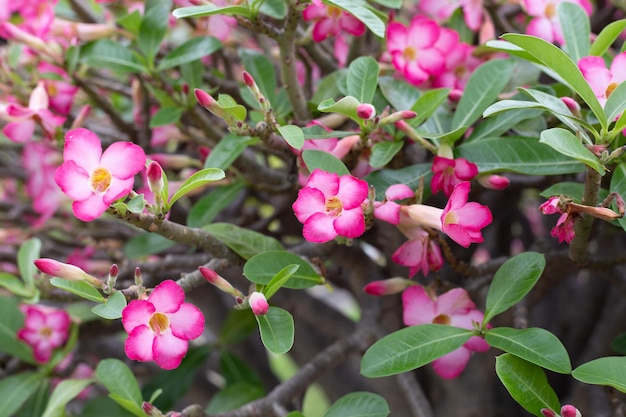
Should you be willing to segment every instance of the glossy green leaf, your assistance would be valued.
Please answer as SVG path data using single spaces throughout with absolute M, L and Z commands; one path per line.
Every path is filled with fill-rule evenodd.
M 280 308 L 274 306 L 270 306 L 267 314 L 260 316 L 255 316 L 259 327 L 262 342 L 268 351 L 277 354 L 287 353 L 293 345 L 295 332 L 293 318 L 289 312 Z
M 487 323 L 497 315 L 503 312 L 521 300 L 534 286 L 542 274 L 545 267 L 545 257 L 541 254 L 534 252 L 524 252 L 509 259 L 499 268 L 495 274 L 487 294 L 484 323 Z
M 372 167 L 382 167 L 388 164 L 398 152 L 403 148 L 404 142 L 402 141 L 385 141 L 376 143 L 372 148 L 369 162 Z
M 44 380 L 44 374 L 27 371 L 12 375 L 3 377 L 0 381 L 0 398 L 4 399 L 2 407 L 0 407 L 0 417 L 12 417 L 16 411 L 20 409 L 25 402 L 35 393 Z
M 100 293 L 98 290 L 89 284 L 83 281 L 70 281 L 59 277 L 55 277 L 50 279 L 50 284 L 58 288 L 65 290 L 90 301 L 99 302 L 97 303 L 103 302 L 106 300 Z
M 575 62 L 556 46 L 542 39 L 528 35 L 514 34 L 506 34 L 501 36 L 506 40 L 522 48 L 540 62 L 560 76 L 587 104 L 595 115 L 604 129 L 608 127 L 607 120 L 601 105 L 587 82 L 578 68 Z
M 110 393 L 111 398 L 126 409 L 139 417 L 146 416 L 142 409 L 142 398 L 138 383 L 130 368 L 120 360 L 110 358 L 99 361 L 95 374 L 97 379 Z
M 596 359 L 581 365 L 572 371 L 572 376 L 577 380 L 587 384 L 599 385 L 612 387 L 621 392 L 626 392 L 626 357 L 621 356 L 619 357 L 605 357 Z
M 584 184 L 579 182 L 561 182 L 552 185 L 546 189 L 540 192 L 540 196 L 547 198 L 554 196 L 562 195 L 573 198 L 574 202 L 581 203 L 582 196 L 584 192 Z M 599 189 L 599 200 L 603 200 L 609 195 L 609 191 L 603 188 Z
M 205 161 L 204 168 L 217 168 L 225 170 L 231 166 L 231 165 L 249 145 L 253 141 L 248 137 L 240 137 L 233 134 L 228 134 L 223 137 L 213 149 Z
M 214 223 L 204 227 L 203 229 L 225 244 L 244 259 L 248 259 L 259 253 L 274 250 L 283 250 L 282 246 L 276 239 L 248 229 L 242 228 L 232 224 L 226 223 Z
M 114 291 L 109 297 L 106 301 L 93 307 L 91 310 L 93 313 L 103 318 L 112 320 L 122 318 L 122 310 L 126 307 L 127 303 L 124 294 L 118 291 Z
M 207 184 L 225 178 L 225 173 L 221 169 L 215 168 L 205 168 L 196 172 L 183 182 L 179 189 L 173 194 L 168 203 L 171 207 L 176 201 L 184 196 L 188 193 Z
M 297 411 L 293 411 L 289 413 L 288 413 L 286 417 L 305 417 L 307 416 L 303 416 L 305 415 Z
M 235 120 L 243 122 L 246 118 L 247 114 L 247 110 L 244 106 L 237 103 L 230 95 L 226 94 L 218 94 L 217 105 L 226 113 L 234 118 Z
M 452 120 L 452 128 L 456 129 L 460 127 L 469 127 L 481 116 L 484 110 L 496 100 L 499 94 L 507 84 L 512 76 L 513 70 L 515 64 L 513 60 L 506 60 L 496 59 L 485 63 L 479 66 L 472 74 L 465 88 L 457 107 Z
M 399 111 L 403 110 L 412 109 L 416 111 L 413 107 L 422 94 L 416 87 L 409 84 L 405 81 L 388 75 L 379 76 L 379 88 L 383 95 L 395 110 Z
M 622 162 L 614 168 L 613 173 L 610 184 L 610 191 L 618 193 L 622 198 L 626 198 L 626 162 Z M 622 227 L 626 232 L 626 218 L 621 218 L 617 220 Z
M 185 64 L 189 62 L 203 58 L 212 54 L 222 48 L 222 43 L 216 38 L 209 36 L 204 36 L 200 37 L 195 37 L 188 40 L 171 51 L 159 62 L 157 70 L 161 71 L 181 65 Z
M 150 255 L 157 254 L 174 246 L 176 242 L 158 234 L 142 231 L 125 242 L 123 249 L 124 255 L 131 259 L 138 259 Z
M 142 20 L 142 14 L 137 10 L 135 10 L 131 13 L 129 13 L 116 19 L 116 24 L 122 27 L 130 32 L 134 35 L 137 36 L 139 32 L 139 28 L 141 24 Z
M 590 43 L 590 25 L 589 18 L 585 10 L 579 4 L 573 3 L 565 2 L 557 5 L 557 14 L 560 21 L 565 42 L 563 48 L 575 63 L 579 61 L 578 60 L 589 55 Z
M 344 84 L 347 76 L 347 68 L 342 68 L 335 71 L 321 79 L 314 92 L 310 102 L 317 106 L 322 102 L 330 98 L 334 99 L 341 95 L 343 95 L 339 87 L 340 84 Z
M 31 298 L 34 294 L 34 289 L 26 288 L 22 280 L 17 277 L 13 275 L 8 273 L 0 272 L 0 286 L 6 289 L 10 292 L 20 297 L 27 298 Z
M 202 227 L 211 223 L 220 212 L 231 204 L 240 194 L 245 187 L 245 182 L 238 181 L 231 184 L 217 187 L 209 192 L 201 198 L 193 205 L 189 211 L 186 224 L 190 227 Z
M 312 172 L 316 169 L 320 169 L 327 172 L 331 172 L 340 175 L 349 174 L 349 171 L 343 162 L 330 153 L 323 151 L 310 149 L 302 151 L 302 157 L 308 170 Z
M 507 353 L 496 357 L 496 373 L 503 384 L 512 397 L 527 411 L 535 416 L 542 417 L 540 409 L 545 408 L 553 410 L 560 410 L 560 402 L 556 394 L 549 384 L 543 370 L 539 367 L 516 356 Z
M 320 111 L 326 113 L 338 113 L 347 116 L 358 123 L 361 119 L 358 117 L 356 109 L 360 103 L 355 97 L 350 96 L 346 96 L 336 102 L 334 99 L 328 99 L 320 103 L 317 108 Z
M 530 175 L 554 175 L 579 172 L 584 171 L 584 165 L 563 155 L 549 147 L 542 144 L 536 139 L 512 136 L 483 138 L 465 143 L 456 148 L 456 156 L 465 158 L 477 165 L 481 173 L 507 171 Z
M 262 385 L 256 384 L 252 384 L 248 382 L 238 382 L 231 385 L 228 385 L 214 394 L 205 409 L 205 412 L 209 414 L 216 414 L 234 410 L 252 401 L 260 398 L 264 396 L 265 392 Z
M 471 134 L 467 140 L 471 141 L 489 137 L 494 137 L 502 135 L 508 132 L 519 123 L 530 119 L 534 119 L 540 116 L 544 111 L 540 109 L 528 108 L 524 108 L 520 109 L 512 109 L 509 111 L 498 113 L 481 122 L 471 133 Z M 485 118 L 485 113 L 494 106 L 490 106 L 483 114 Z
M 301 128 L 297 126 L 293 125 L 286 125 L 282 126 L 277 126 L 277 129 L 281 135 L 290 146 L 296 149 L 301 149 L 304 144 L 304 134 Z
M 564 155 L 575 159 L 589 166 L 602 175 L 605 173 L 605 169 L 600 163 L 597 157 L 581 143 L 580 139 L 575 136 L 568 130 L 560 128 L 552 128 L 542 132 L 540 136 L 540 143 L 543 143 L 551 147 Z
M 347 94 L 356 98 L 359 102 L 371 104 L 377 87 L 379 68 L 378 62 L 369 56 L 360 57 L 351 62 L 348 68 L 347 81 Z
M 20 247 L 17 254 L 17 261 L 19 273 L 27 288 L 34 288 L 34 282 L 35 276 L 38 271 L 33 262 L 40 257 L 41 241 L 37 238 L 31 238 L 24 242 Z
M 161 107 L 157 112 L 153 114 L 150 120 L 150 128 L 153 128 L 167 125 L 177 123 L 180 119 L 183 113 L 183 108 L 177 107 Z
M 245 69 L 254 79 L 259 88 L 265 97 L 272 105 L 275 101 L 275 94 L 277 86 L 276 75 L 273 62 L 264 54 L 254 50 L 248 49 L 240 49 L 239 54 Z
M 24 320 L 24 316 L 18 307 L 18 300 L 15 298 L 11 298 L 0 296 L 0 317 L 3 317 L 0 321 L 0 351 L 16 357 L 27 363 L 35 364 L 32 353 L 31 348 L 24 343 L 18 340 L 16 334 L 19 329 L 23 327 Z
M 442 88 L 438 89 L 434 89 L 424 92 L 416 101 L 410 109 L 417 113 L 416 117 L 407 121 L 412 126 L 417 127 L 432 115 L 448 98 L 450 90 L 449 88 Z
M 308 288 L 323 283 L 322 277 L 317 273 L 309 263 L 297 255 L 283 250 L 272 250 L 260 253 L 249 259 L 244 266 L 243 273 L 249 280 L 257 284 L 265 285 L 269 285 L 278 273 L 279 274 L 286 267 L 298 266 L 297 270 L 294 270 L 289 279 L 283 286 L 287 288 L 298 289 Z
M 287 5 L 285 0 L 260 0 L 262 4 L 258 12 L 271 17 L 275 19 L 282 19 L 286 16 L 287 10 Z
M 604 107 L 607 118 L 610 121 L 614 120 L 623 113 L 626 108 L 626 83 L 622 82 L 610 95 L 607 100 Z
M 285 267 L 278 272 L 270 281 L 266 286 L 263 293 L 268 301 L 279 289 L 283 287 L 286 283 L 296 272 L 300 266 L 295 264 L 292 264 Z
M 242 359 L 233 353 L 227 350 L 222 350 L 220 353 L 220 370 L 227 386 L 240 382 L 246 382 L 255 385 L 262 384 L 262 381 L 258 374 L 251 367 L 246 360 Z M 249 311 L 245 314 L 250 317 Z M 256 323 L 254 323 L 254 327 L 256 328 Z
M 485 340 L 491 346 L 512 354 L 534 364 L 555 372 L 562 373 L 569 373 L 571 370 L 571 363 L 567 351 L 561 342 L 555 335 L 544 329 L 540 328 L 534 328 L 518 329 L 503 327 L 499 327 L 486 331 Z
M 324 3 L 340 8 L 353 15 L 367 26 L 371 30 L 373 34 L 380 38 L 384 38 L 385 34 L 385 22 L 374 12 L 368 8 L 366 2 L 357 0 L 325 0 Z
M 35 385 L 37 385 L 37 389 L 23 405 L 18 412 L 12 415 L 12 417 L 40 417 L 44 412 L 46 406 L 51 394 L 51 382 L 50 378 L 45 378 Z M 89 417 L 93 417 L 90 414 Z
M 131 417 L 135 416 L 108 397 L 100 397 L 95 399 L 94 399 L 87 402 L 83 410 L 83 417 Z
M 402 5 L 402 1 L 400 0 L 373 0 L 377 3 L 383 6 L 384 7 L 394 9 L 398 9 L 403 6 Z
M 470 330 L 437 324 L 425 324 L 423 325 L 411 326 L 394 332 L 380 339 L 367 349 L 361 361 L 361 373 L 367 377 L 383 377 L 410 371 L 427 364 L 440 357 L 457 349 L 465 343 L 473 334 Z
M 143 18 L 139 28 L 138 39 L 138 45 L 140 49 L 148 59 L 149 62 L 153 62 L 168 29 L 168 20 L 172 4 L 172 0 L 146 0 L 144 8 Z
M 227 15 L 234 16 L 238 15 L 247 18 L 251 18 L 250 10 L 245 6 L 241 5 L 221 7 L 209 2 L 199 6 L 184 7 L 176 9 L 171 14 L 178 19 L 192 17 L 201 17 L 213 15 Z
M 65 379 L 58 384 L 54 389 L 52 393 L 42 417 L 65 417 L 65 408 L 68 402 L 69 402 L 81 393 L 81 391 L 93 382 L 91 379 Z
M 88 44 L 81 48 L 81 61 L 94 68 L 104 68 L 121 72 L 136 73 L 147 72 L 147 68 L 142 64 L 138 60 L 132 52 L 132 51 L 122 44 L 109 39 L 104 39 Z
M 588 55 L 597 56 L 602 56 L 615 41 L 618 37 L 626 28 L 626 19 L 623 19 L 614 21 L 604 26 L 593 42 Z
M 343 396 L 332 405 L 323 417 L 385 417 L 390 414 L 390 410 L 385 398 L 375 393 L 365 392 L 353 392 Z

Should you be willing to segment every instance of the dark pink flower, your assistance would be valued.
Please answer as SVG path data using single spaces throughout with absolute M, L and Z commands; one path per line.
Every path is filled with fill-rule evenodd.
M 475 308 L 474 304 L 465 290 L 460 288 L 453 289 L 437 297 L 431 297 L 422 286 L 413 286 L 406 289 L 402 294 L 403 310 L 403 320 L 405 325 L 409 326 L 434 323 L 448 325 L 470 330 L 474 329 L 474 323 L 480 324 L 483 320 L 484 314 Z M 444 378 L 449 379 L 457 377 L 464 369 L 470 358 L 472 352 L 483 352 L 489 349 L 489 345 L 481 338 L 473 335 L 462 347 L 433 361 L 433 365 L 435 372 Z
M 567 207 L 567 204 L 562 202 L 560 196 L 552 196 L 547 201 L 540 205 L 539 209 L 544 214 L 561 214 L 556 224 L 551 231 L 551 236 L 557 238 L 560 243 L 565 242 L 570 243 L 575 236 L 574 226 L 577 215 L 570 213 Z
M 399 225 L 399 229 L 410 239 L 401 245 L 393 254 L 391 258 L 395 262 L 409 268 L 409 277 L 413 277 L 420 270 L 425 277 L 431 271 L 438 271 L 442 267 L 444 262 L 441 250 L 436 241 L 432 239 L 426 230 L 419 226 L 405 227 Z
M 368 183 L 349 175 L 339 175 L 315 169 L 304 188 L 300 189 L 298 197 L 292 206 L 296 216 L 303 225 L 303 236 L 310 242 L 327 242 L 338 236 L 350 238 L 356 238 L 365 232 L 365 223 L 363 211 L 361 205 L 368 197 Z
M 383 202 L 374 202 L 374 216 L 379 219 L 387 222 L 396 225 L 400 222 L 400 205 L 394 201 L 407 199 L 415 196 L 415 192 L 405 184 L 394 184 L 389 186 L 385 192 L 385 198 Z
M 431 168 L 433 175 L 431 182 L 431 188 L 433 195 L 442 190 L 448 198 L 452 193 L 456 185 L 462 182 L 472 180 L 478 173 L 478 169 L 475 164 L 463 158 L 451 159 L 439 156 L 435 156 Z
M 40 305 L 21 305 L 20 310 L 25 314 L 24 327 L 17 332 L 17 337 L 32 347 L 34 359 L 38 362 L 43 364 L 49 361 L 54 350 L 64 345 L 67 339 L 71 322 L 70 317 L 66 311 Z
M 303 16 L 306 21 L 314 21 L 315 23 L 313 28 L 312 37 L 314 41 L 320 42 L 328 38 L 338 35 L 341 31 L 345 31 L 355 36 L 361 36 L 365 31 L 365 25 L 359 20 L 351 14 L 335 6 L 326 5 L 320 0 L 312 0 L 311 4 L 303 11 Z
M 181 287 L 172 280 L 166 280 L 159 284 L 146 300 L 134 300 L 125 307 L 122 313 L 122 324 L 129 335 L 125 343 L 125 352 L 130 359 L 144 362 L 155 361 L 157 365 L 163 369 L 169 370 L 177 368 L 188 350 L 188 342 L 200 336 L 204 328 L 204 317 L 201 311 L 194 305 L 184 302 L 185 295 Z

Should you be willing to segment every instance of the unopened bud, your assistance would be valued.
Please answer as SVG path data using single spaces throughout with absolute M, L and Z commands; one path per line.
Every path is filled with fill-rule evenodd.
M 485 175 L 479 175 L 476 180 L 484 187 L 488 189 L 501 190 L 506 188 L 510 185 L 510 180 L 506 177 L 500 175 L 490 174 Z
M 143 282 L 142 275 L 141 271 L 139 267 L 137 267 L 135 268 L 134 277 L 134 282 L 138 287 L 142 287 L 143 286 Z
M 107 281 L 107 293 L 111 293 L 111 292 L 115 286 L 119 271 L 117 264 L 112 264 L 109 271 L 109 275 Z
M 561 416 L 564 417 L 581 417 L 581 412 L 575 407 L 571 405 L 564 405 L 561 409 Z
M 208 93 L 203 90 L 197 88 L 193 90 L 195 95 L 196 99 L 201 106 L 211 111 L 213 107 L 217 106 L 217 101 Z
M 190 88 L 188 83 L 183 83 L 181 88 L 184 95 L 186 95 L 190 92 L 189 91 Z
M 142 404 L 142 409 L 147 416 L 153 416 L 153 412 L 154 408 L 153 405 L 148 402 L 145 402 L 145 400 Z
M 462 97 L 463 91 L 458 89 L 452 89 L 448 95 L 448 100 L 454 103 L 456 103 L 460 101 L 461 97 Z
M 370 120 L 374 118 L 376 114 L 376 110 L 373 105 L 372 105 L 368 103 L 363 103 L 358 105 L 356 111 L 359 118 L 366 120 Z
M 610 209 L 606 207 L 596 207 L 584 205 L 579 204 L 571 202 L 569 205 L 569 211 L 572 213 L 584 213 L 603 220 L 610 221 L 618 219 L 624 217 L 624 212 L 619 213 L 619 214 Z M 619 208 L 619 201 L 618 206 Z
M 269 305 L 264 294 L 260 292 L 255 291 L 248 297 L 248 302 L 254 314 L 257 316 L 265 315 L 268 311 Z
M 565 96 L 560 98 L 561 100 L 567 107 L 574 116 L 580 117 L 581 115 L 581 110 L 580 106 L 577 101 L 570 97 Z
M 52 259 L 44 258 L 40 258 L 34 261 L 35 266 L 42 272 L 51 276 L 62 278 L 71 281 L 84 281 L 99 289 L 104 288 L 104 284 L 98 279 L 88 274 L 80 268 L 74 265 L 63 263 Z
M 256 83 L 255 82 L 254 78 L 246 71 L 243 71 L 243 79 L 245 84 L 249 87 L 254 87 Z
M 546 408 L 543 408 L 540 410 L 543 416 L 548 417 L 556 417 L 556 413 L 555 412 L 551 410 Z
M 381 119 L 380 124 L 383 125 L 395 123 L 397 128 L 403 130 L 397 126 L 397 123 L 402 123 L 407 124 L 403 121 L 408 120 L 416 117 L 417 113 L 411 110 L 404 110 L 402 111 L 398 111 L 391 114 Z
M 155 198 L 160 195 L 164 188 L 163 171 L 161 167 L 157 161 L 153 161 L 148 164 L 146 175 L 147 175 L 149 189 L 155 196 Z
M 222 277 L 215 271 L 211 269 L 204 267 L 199 267 L 199 270 L 202 276 L 210 283 L 222 291 L 226 293 L 231 295 L 236 298 L 239 297 L 243 299 L 244 297 L 242 293 L 231 285 L 227 280 Z
M 364 288 L 364 292 L 370 295 L 379 296 L 396 294 L 401 292 L 410 286 L 415 284 L 413 281 L 398 277 L 390 278 L 390 279 L 374 281 L 367 284 Z

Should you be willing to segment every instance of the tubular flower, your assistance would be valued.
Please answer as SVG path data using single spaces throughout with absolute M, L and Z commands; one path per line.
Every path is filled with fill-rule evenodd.
M 422 286 L 413 286 L 406 289 L 402 294 L 403 310 L 403 320 L 405 325 L 409 326 L 434 323 L 443 324 L 470 330 L 474 328 L 474 323 L 481 323 L 484 317 L 483 313 L 476 309 L 474 304 L 465 290 L 460 288 L 453 289 L 437 297 L 431 297 Z M 434 371 L 443 378 L 450 379 L 455 378 L 463 371 L 473 352 L 483 352 L 489 349 L 489 345 L 481 338 L 473 335 L 462 347 L 433 361 Z
M 192 304 L 184 302 L 184 293 L 181 287 L 172 280 L 166 280 L 159 284 L 146 300 L 134 300 L 126 306 L 122 312 L 122 324 L 129 335 L 125 343 L 125 352 L 130 359 L 144 362 L 155 361 L 157 365 L 163 369 L 169 370 L 177 368 L 188 351 L 188 342 L 200 336 L 204 328 L 204 317 L 201 311 Z
M 432 239 L 426 230 L 418 226 L 404 227 L 401 222 L 399 226 L 400 230 L 410 239 L 401 245 L 392 255 L 392 260 L 400 265 L 409 267 L 409 277 L 413 277 L 420 270 L 425 277 L 431 271 L 438 271 L 443 265 L 443 256 L 440 248 L 436 241 Z M 404 218 L 405 214 L 400 217 Z
M 35 360 L 39 363 L 47 363 L 50 359 L 54 350 L 62 346 L 66 341 L 69 333 L 69 329 L 71 322 L 70 316 L 63 310 L 56 309 L 39 305 L 23 305 L 19 308 L 25 315 L 24 327 L 17 332 L 17 337 L 33 348 L 33 355 Z
M 385 200 L 382 202 L 374 202 L 374 216 L 379 219 L 387 222 L 396 225 L 400 222 L 400 205 L 394 201 L 410 198 L 416 196 L 413 190 L 405 184 L 394 184 L 389 186 L 385 192 Z
M 303 16 L 306 21 L 315 21 L 313 29 L 312 37 L 314 41 L 320 42 L 330 37 L 337 36 L 341 31 L 345 31 L 355 36 L 360 36 L 364 34 L 365 30 L 365 25 L 359 20 L 351 14 L 335 6 L 326 5 L 320 0 L 313 0 L 309 6 L 303 12 Z
M 143 169 L 146 162 L 146 157 L 142 148 L 129 142 L 114 142 L 103 154 L 99 138 L 92 132 L 83 128 L 78 128 L 69 131 L 65 136 L 64 163 L 56 170 L 55 181 L 65 193 L 75 200 L 72 206 L 75 216 L 81 220 L 88 222 L 97 218 L 116 200 L 126 195 L 131 191 L 134 181 L 133 177 Z
M 567 208 L 567 204 L 562 204 L 560 196 L 552 196 L 547 201 L 540 205 L 539 209 L 544 214 L 561 214 L 556 224 L 551 231 L 551 236 L 557 238 L 560 243 L 565 242 L 570 243 L 575 236 L 574 224 L 578 215 L 570 212 Z
M 365 223 L 363 211 L 361 205 L 368 197 L 368 186 L 366 182 L 349 175 L 339 175 L 316 169 L 311 175 L 305 187 L 299 190 L 298 197 L 292 206 L 297 219 L 303 224 L 303 235 L 306 240 L 320 243 L 329 241 L 338 236 L 350 238 L 356 238 L 365 232 Z
M 463 158 L 451 159 L 435 155 L 431 169 L 433 173 L 431 183 L 431 189 L 434 194 L 442 190 L 448 198 L 452 193 L 456 185 L 464 181 L 468 181 L 474 178 L 478 173 L 478 169 L 475 164 Z

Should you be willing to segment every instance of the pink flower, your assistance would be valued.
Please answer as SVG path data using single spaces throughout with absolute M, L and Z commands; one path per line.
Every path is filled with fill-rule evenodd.
M 551 236 L 557 238 L 560 243 L 565 242 L 570 243 L 575 236 L 574 226 L 577 215 L 569 212 L 566 205 L 561 203 L 561 199 L 560 196 L 552 196 L 547 201 L 540 205 L 539 209 L 544 214 L 561 214 L 556 224 L 551 231 Z
M 313 0 L 309 6 L 303 12 L 303 16 L 306 21 L 315 21 L 312 35 L 313 41 L 320 42 L 327 38 L 336 36 L 343 30 L 355 36 L 359 36 L 363 35 L 365 31 L 365 27 L 363 23 L 351 14 L 335 6 L 326 5 L 320 0 Z
M 476 309 L 474 304 L 465 290 L 460 288 L 453 289 L 435 298 L 431 297 L 422 286 L 413 286 L 406 289 L 402 294 L 403 310 L 403 320 L 405 325 L 409 326 L 434 323 L 443 324 L 470 330 L 474 329 L 474 323 L 481 323 L 484 317 L 483 313 Z M 433 361 L 434 371 L 443 378 L 450 379 L 457 377 L 464 369 L 470 358 L 472 352 L 483 352 L 489 349 L 489 345 L 481 338 L 473 335 L 462 347 Z
M 420 269 L 425 277 L 431 271 L 438 271 L 443 265 L 444 260 L 439 246 L 436 241 L 432 239 L 426 230 L 419 226 L 405 227 L 399 226 L 400 230 L 410 239 L 400 246 L 392 255 L 392 260 L 400 265 L 409 267 L 409 278 L 413 277 Z
M 440 35 L 441 29 L 436 22 L 418 14 L 411 22 L 409 28 L 398 22 L 393 22 L 388 25 L 387 32 L 387 49 L 392 58 L 393 65 L 406 79 L 410 83 L 417 86 L 425 81 L 432 75 L 439 75 L 445 68 L 445 59 L 441 51 L 435 47 Z
M 438 0 L 420 0 L 418 4 L 418 10 L 422 13 L 436 20 L 441 23 L 449 19 L 457 8 L 462 7 L 465 22 L 469 29 L 476 32 L 480 27 L 483 11 L 483 0 L 448 0 L 444 1 Z
M 446 205 L 443 210 L 434 207 L 418 204 L 400 207 L 405 212 L 414 224 L 432 228 L 443 232 L 463 247 L 467 247 L 472 243 L 480 243 L 484 241 L 481 230 L 492 222 L 492 216 L 489 208 L 478 203 L 467 201 L 470 189 L 470 183 L 466 181 L 456 185 Z
M 364 215 L 361 205 L 368 197 L 368 183 L 349 175 L 339 175 L 316 169 L 311 175 L 305 187 L 299 190 L 298 196 L 292 207 L 297 218 L 303 225 L 303 235 L 306 240 L 320 243 L 330 241 L 338 235 L 349 238 L 355 238 L 364 233 L 365 229 Z
M 73 85 L 66 81 L 67 73 L 62 69 L 58 67 L 42 61 L 38 66 L 38 71 L 42 73 L 51 73 L 55 74 L 61 78 L 61 80 L 45 79 L 43 81 L 49 100 L 49 108 L 62 115 L 66 115 L 69 113 L 73 103 L 75 95 L 78 91 L 78 87 Z
M 472 73 L 483 61 L 473 55 L 475 47 L 464 43 L 457 43 L 449 49 L 445 55 L 445 71 L 433 77 L 432 88 L 448 87 L 463 91 Z
M 250 307 L 255 315 L 259 316 L 267 314 L 269 307 L 269 305 L 265 296 L 263 293 L 255 291 L 249 296 L 248 301 Z
M 561 25 L 557 13 L 557 9 L 558 5 L 564 2 L 569 2 L 577 4 L 584 8 L 588 15 L 591 15 L 592 7 L 588 0 L 524 0 L 523 5 L 529 15 L 533 17 L 526 29 L 527 34 L 539 37 L 549 42 L 555 42 L 560 44 L 564 43 Z
M 389 186 L 385 192 L 385 200 L 382 202 L 374 201 L 374 216 L 379 219 L 387 222 L 396 225 L 400 222 L 400 205 L 394 201 L 410 198 L 415 196 L 414 192 L 411 188 L 404 184 L 394 184 Z
M 65 137 L 64 162 L 57 170 L 55 176 L 55 181 L 65 193 L 75 200 L 71 207 L 76 217 L 84 221 L 92 221 L 101 215 L 116 200 L 127 195 L 133 187 L 134 175 L 142 170 L 146 162 L 146 157 L 142 148 L 129 142 L 114 142 L 103 154 L 99 138 L 92 132 L 83 128 L 77 128 L 68 132 Z
M 463 158 L 449 159 L 435 155 L 431 169 L 433 173 L 431 183 L 431 188 L 433 195 L 442 190 L 448 198 L 452 193 L 456 185 L 464 181 L 468 181 L 474 178 L 478 173 L 478 169 L 476 165 L 469 161 Z
M 561 407 L 560 415 L 550 409 L 544 408 L 540 410 L 542 414 L 546 417 L 581 417 L 582 415 L 578 409 L 572 405 L 567 404 Z
M 611 64 L 610 69 L 607 69 L 604 59 L 598 56 L 590 56 L 582 58 L 578 61 L 578 67 L 589 84 L 595 95 L 598 99 L 602 106 L 604 106 L 608 98 L 618 85 L 626 80 L 626 51 L 615 56 Z
M 71 322 L 70 317 L 66 311 L 38 305 L 21 305 L 20 310 L 25 314 L 24 327 L 17 332 L 17 337 L 33 348 L 33 355 L 35 360 L 41 364 L 46 363 L 50 360 L 53 351 L 63 345 L 67 339 Z
M 125 343 L 125 352 L 130 359 L 144 362 L 155 361 L 157 365 L 163 369 L 169 370 L 177 368 L 188 350 L 188 342 L 199 337 L 202 333 L 204 328 L 204 317 L 201 311 L 194 305 L 184 302 L 185 295 L 181 287 L 172 280 L 166 280 L 159 284 L 146 300 L 133 300 L 124 309 L 122 313 L 122 324 L 129 335 Z

